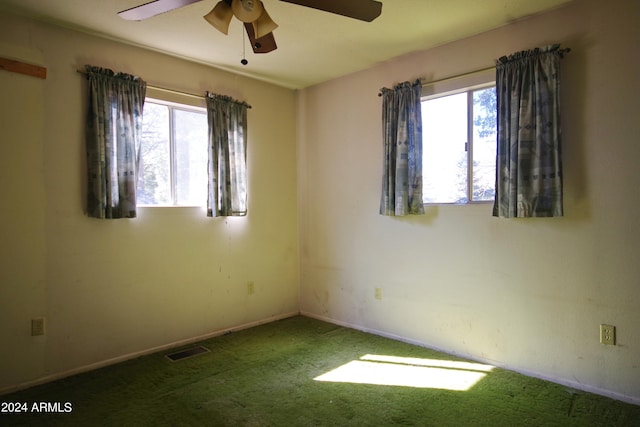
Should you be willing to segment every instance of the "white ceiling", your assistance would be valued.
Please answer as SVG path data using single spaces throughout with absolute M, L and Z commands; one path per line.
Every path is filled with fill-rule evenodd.
M 383 0 L 382 15 L 370 23 L 364 22 L 276 0 L 262 0 L 271 18 L 280 26 L 273 32 L 279 49 L 266 54 L 253 54 L 247 41 L 246 50 L 247 66 L 242 65 L 244 30 L 239 20 L 233 19 L 227 37 L 208 24 L 202 17 L 212 9 L 218 0 L 203 0 L 176 10 L 142 21 L 127 21 L 117 16 L 117 12 L 150 1 L 143 0 L 0 0 L 0 10 L 6 10 L 60 25 L 151 49 L 253 77 L 293 89 L 302 88 L 370 67 L 375 64 L 409 52 L 426 49 L 501 26 L 520 18 L 559 6 L 570 0 Z

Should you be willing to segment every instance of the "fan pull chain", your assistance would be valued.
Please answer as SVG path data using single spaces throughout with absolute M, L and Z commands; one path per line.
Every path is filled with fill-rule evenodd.
M 242 47 L 243 59 L 242 57 L 241 63 L 242 65 L 246 65 L 248 64 L 248 60 L 246 59 L 245 44 L 245 36 L 244 31 L 241 31 L 242 37 Z

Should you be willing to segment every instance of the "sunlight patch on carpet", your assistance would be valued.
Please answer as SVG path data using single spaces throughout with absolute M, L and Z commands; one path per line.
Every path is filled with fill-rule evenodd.
M 456 391 L 467 391 L 488 374 L 494 367 L 490 365 L 466 362 L 432 359 L 410 358 L 368 354 L 313 379 L 317 381 L 400 386 L 422 388 L 446 389 Z

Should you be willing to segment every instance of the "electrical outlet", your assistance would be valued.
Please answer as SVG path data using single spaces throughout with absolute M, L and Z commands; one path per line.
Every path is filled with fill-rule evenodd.
M 600 343 L 608 345 L 615 345 L 616 343 L 615 330 L 615 326 L 602 324 L 600 326 Z
M 255 285 L 253 281 L 251 281 L 247 283 L 247 290 L 249 295 L 251 295 L 255 293 Z
M 382 289 L 380 288 L 375 288 L 374 293 L 374 295 L 375 299 L 380 300 L 382 300 Z
M 38 318 L 35 318 L 31 319 L 31 336 L 40 336 L 45 334 L 45 319 L 42 317 Z

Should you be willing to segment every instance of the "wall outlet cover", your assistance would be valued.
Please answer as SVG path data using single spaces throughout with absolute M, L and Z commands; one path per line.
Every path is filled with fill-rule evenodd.
M 40 336 L 45 334 L 45 319 L 42 317 L 38 318 L 35 318 L 31 319 L 31 336 Z
M 602 324 L 600 326 L 600 343 L 607 345 L 615 345 L 616 341 L 615 326 Z

